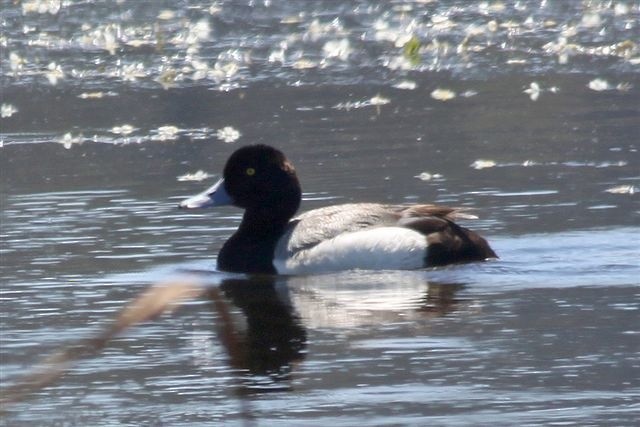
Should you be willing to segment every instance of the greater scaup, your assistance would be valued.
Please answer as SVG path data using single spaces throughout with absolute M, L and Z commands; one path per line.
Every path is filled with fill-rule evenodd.
M 358 203 L 335 205 L 308 211 L 294 218 L 301 201 L 301 188 L 294 167 L 280 150 L 264 145 L 251 145 L 240 148 L 232 154 L 225 166 L 222 179 L 204 192 L 181 202 L 178 207 L 190 209 L 214 206 L 232 205 L 245 210 L 240 226 L 223 246 L 218 255 L 218 268 L 223 271 L 247 273 L 292 274 L 318 273 L 351 269 L 388 269 L 403 270 L 482 260 L 497 257 L 486 241 L 476 233 L 458 225 L 452 220 L 467 216 L 458 209 L 428 204 L 414 205 L 391 205 L 372 203 Z

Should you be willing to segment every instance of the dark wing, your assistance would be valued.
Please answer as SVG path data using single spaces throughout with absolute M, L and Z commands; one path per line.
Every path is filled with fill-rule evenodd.
M 453 219 L 473 219 L 478 218 L 458 209 L 432 205 L 418 205 L 407 207 L 402 213 L 399 225 L 416 230 L 426 236 L 428 244 L 427 264 L 431 266 L 444 265 L 454 263 L 484 260 L 490 258 L 497 258 L 496 254 L 484 238 L 474 232 L 455 223 Z

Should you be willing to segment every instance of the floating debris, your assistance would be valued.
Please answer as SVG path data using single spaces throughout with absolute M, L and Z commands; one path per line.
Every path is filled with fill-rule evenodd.
M 373 106 L 380 106 L 385 105 L 391 102 L 390 99 L 384 97 L 379 94 L 370 99 L 369 103 Z
M 310 69 L 318 67 L 318 63 L 308 59 L 302 58 L 293 63 L 292 67 L 295 69 L 301 70 Z
M 634 194 L 639 190 L 633 185 L 620 185 L 605 190 L 605 192 L 611 193 L 614 194 L 630 194 L 630 195 Z
M 77 97 L 81 99 L 100 99 L 107 96 L 117 96 L 116 92 L 109 91 L 107 92 L 98 91 L 96 92 L 84 92 L 78 95 Z
M 230 126 L 225 127 L 220 129 L 216 131 L 216 137 L 220 140 L 226 143 L 232 143 L 236 141 L 236 140 L 240 138 L 241 134 L 238 130 Z
M 223 10 L 223 9 L 217 2 L 213 2 L 215 3 L 208 8 L 208 13 L 211 15 L 216 15 L 220 14 Z
M 527 93 L 532 101 L 536 101 L 539 97 L 542 92 L 558 93 L 560 89 L 558 87 L 554 86 L 544 89 L 536 82 L 532 82 L 528 88 L 522 92 Z
M 150 40 L 138 39 L 129 39 L 124 41 L 124 44 L 131 47 L 138 48 L 144 46 L 150 46 L 154 45 L 154 41 Z
M 413 36 L 403 45 L 403 54 L 405 59 L 409 61 L 413 65 L 417 65 L 420 61 L 420 56 L 421 42 L 417 37 Z
M 47 71 L 45 72 L 45 76 L 49 82 L 53 86 L 57 85 L 58 81 L 64 78 L 64 74 L 62 71 L 61 66 L 55 63 L 56 62 L 51 62 L 47 67 Z
M 18 112 L 18 110 L 15 106 L 11 104 L 6 104 L 4 103 L 0 105 L 0 117 L 3 118 L 8 118 L 14 115 L 14 114 Z
M 269 54 L 268 58 L 268 62 L 270 63 L 274 63 L 278 62 L 282 65 L 285 61 L 286 43 L 285 43 L 281 43 L 281 48 L 274 50 Z M 284 44 L 284 46 L 282 46 L 282 44 Z
M 417 0 L 413 2 L 394 2 L 384 11 L 373 8 L 370 13 L 342 16 L 333 7 L 321 12 L 315 7 L 291 14 L 272 8 L 266 10 L 270 23 L 256 21 L 253 15 L 245 17 L 254 24 L 255 36 L 240 43 L 227 43 L 241 33 L 227 33 L 233 21 L 233 12 L 219 1 L 196 2 L 183 10 L 166 1 L 148 10 L 150 19 L 139 21 L 129 6 L 136 2 L 117 0 L 122 7 L 121 15 L 102 21 L 91 19 L 75 22 L 75 15 L 91 9 L 93 2 L 75 2 L 68 0 L 6 0 L 9 16 L 24 14 L 24 22 L 11 28 L 25 39 L 20 48 L 14 42 L 16 35 L 0 34 L 0 48 L 4 48 L 7 67 L 28 79 L 53 60 L 60 63 L 68 81 L 81 81 L 89 87 L 100 87 L 99 78 L 116 76 L 131 82 L 144 78 L 159 83 L 165 88 L 211 79 L 222 85 L 227 80 L 240 76 L 250 84 L 262 75 L 293 84 L 301 79 L 299 70 L 315 70 L 336 62 L 335 68 L 325 70 L 329 79 L 344 79 L 349 84 L 370 78 L 361 71 L 373 72 L 373 79 L 390 78 L 395 81 L 412 76 L 405 73 L 386 73 L 390 70 L 413 70 L 417 72 L 472 73 L 476 77 L 486 72 L 502 74 L 505 63 L 521 68 L 527 76 L 582 56 L 575 65 L 576 69 L 595 70 L 607 60 L 623 59 L 610 65 L 624 72 L 640 62 L 640 46 L 633 33 L 637 8 L 631 1 L 588 2 L 559 14 L 546 7 L 535 8 L 525 1 L 454 2 L 435 9 L 425 5 L 438 0 Z M 215 53 L 233 45 L 232 51 L 242 50 L 247 60 L 219 60 L 216 68 Z M 58 54 L 48 56 L 48 52 L 77 52 L 80 56 L 72 61 L 61 61 Z M 61 25 L 68 29 L 64 34 L 47 29 L 52 25 Z M 416 89 L 412 84 L 398 83 L 396 89 Z M 591 58 L 603 62 L 588 69 Z M 53 73 L 51 77 L 52 84 L 59 83 L 60 77 Z M 28 55 L 29 64 L 23 64 L 22 54 Z M 571 72 L 569 68 L 561 67 L 560 73 Z M 33 16 L 39 13 L 57 16 Z M 145 65 L 130 64 L 141 60 Z M 115 56 L 109 60 L 105 52 Z M 98 2 L 95 7 L 107 7 Z
M 310 23 L 309 22 L 306 32 L 301 36 L 304 38 L 314 42 L 319 40 L 324 37 L 340 35 L 345 35 L 346 32 L 340 18 L 333 19 L 329 22 L 322 22 L 316 18 Z
M 596 12 L 589 12 L 591 13 L 587 13 L 582 16 L 581 25 L 582 26 L 586 28 L 594 28 L 599 27 L 602 23 L 602 21 L 600 15 Z
M 504 11 L 506 7 L 505 4 L 499 1 L 493 2 L 481 2 L 478 4 L 478 8 L 481 13 L 489 15 L 493 13 L 499 13 Z
M 342 102 L 335 105 L 332 108 L 340 110 L 344 110 L 348 111 L 352 109 L 362 108 L 363 107 L 368 106 L 371 104 L 367 101 L 348 101 L 346 102 Z
M 493 21 L 488 22 L 486 26 L 487 30 L 490 32 L 497 32 L 499 28 L 498 22 L 495 20 L 491 20 Z
M 240 67 L 237 60 L 232 59 L 228 60 L 224 59 L 218 59 L 214 66 L 212 70 L 209 70 L 208 77 L 215 81 L 219 83 L 225 80 L 229 80 L 237 74 L 240 69 Z
M 168 90 L 176 85 L 176 81 L 178 74 L 175 70 L 171 68 L 167 68 L 154 80 L 162 85 L 163 89 Z
M 393 85 L 394 88 L 405 90 L 413 90 L 417 88 L 417 84 L 413 81 L 407 80 L 402 80 Z
M 595 162 L 595 167 L 598 168 L 619 167 L 624 167 L 628 165 L 628 161 L 621 160 L 619 161 L 611 162 L 607 161 L 596 163 Z
M 82 27 L 83 33 L 77 38 L 77 43 L 89 49 L 97 49 L 95 48 L 106 50 L 111 55 L 115 55 L 119 46 L 119 37 L 122 33 L 123 30 L 120 25 L 121 24 L 112 23 L 104 25 L 99 25 L 93 29 L 89 24 L 83 24 Z
M 596 91 L 602 91 L 609 90 L 611 87 L 606 79 L 597 78 L 595 79 L 590 81 L 588 84 L 589 89 Z
M 529 95 L 529 96 L 532 101 L 536 101 L 539 97 L 541 92 L 541 88 L 537 82 L 532 82 L 528 88 L 523 91 L 525 93 Z
M 469 98 L 477 95 L 478 93 L 477 91 L 473 90 L 468 90 L 463 92 L 459 95 L 462 97 Z
M 431 92 L 431 97 L 434 99 L 442 101 L 447 101 L 452 99 L 456 97 L 456 93 L 455 92 L 448 89 L 437 88 Z
M 81 99 L 100 99 L 104 97 L 106 93 L 98 91 L 100 92 L 84 92 L 78 95 L 77 97 Z
M 63 145 L 65 149 L 71 149 L 73 145 L 77 145 L 81 144 L 84 140 L 83 136 L 81 135 L 76 136 L 74 137 L 70 132 L 65 134 L 64 134 L 62 138 L 60 138 L 57 142 Z
M 175 18 L 176 16 L 176 12 L 172 10 L 164 9 L 159 12 L 157 16 L 157 19 L 162 20 L 171 20 Z
M 285 16 L 280 19 L 280 23 L 289 25 L 294 24 L 299 24 L 303 22 L 302 17 L 304 16 L 304 12 L 302 12 L 297 15 L 293 15 Z
M 422 181 L 429 181 L 435 179 L 440 179 L 444 177 L 442 175 L 437 173 L 432 173 L 434 174 L 425 171 L 413 177 L 416 178 Z
M 383 65 L 388 68 L 392 70 L 410 70 L 415 69 L 417 64 L 415 65 L 411 63 L 408 59 L 401 55 L 389 57 L 383 61 Z
M 23 14 L 35 13 L 56 15 L 60 11 L 62 4 L 62 0 L 23 0 L 22 5 L 22 10 Z
M 348 111 L 352 109 L 355 109 L 372 106 L 381 107 L 379 106 L 385 105 L 391 102 L 390 99 L 381 96 L 381 95 L 377 95 L 368 100 L 356 101 L 352 101 L 342 102 L 335 105 L 332 108 L 340 110 L 344 110 Z
M 455 28 L 458 24 L 447 16 L 443 14 L 438 14 L 433 16 L 432 16 L 431 20 L 433 25 L 434 30 L 441 31 L 449 31 Z
M 120 31 L 120 26 L 117 24 L 110 24 L 105 26 L 100 34 L 101 38 L 98 40 L 97 45 L 101 47 L 105 50 L 111 55 L 115 55 L 119 44 L 116 34 Z
M 12 51 L 9 55 L 9 62 L 12 72 L 16 73 L 22 70 L 23 67 L 26 62 L 23 58 L 16 53 Z
M 174 140 L 178 138 L 178 133 L 180 130 L 178 127 L 170 125 L 162 126 L 155 130 L 155 134 L 152 139 L 161 141 Z
M 634 86 L 630 83 L 626 82 L 621 82 L 616 85 L 616 90 L 620 91 L 621 92 L 626 92 L 630 91 L 633 87 Z
M 119 126 L 114 126 L 111 130 L 112 133 L 121 135 L 125 136 L 130 134 L 134 132 L 138 128 L 134 128 L 132 125 L 126 124 L 125 125 Z
M 206 172 L 202 171 L 203 170 L 199 170 L 194 173 L 187 173 L 183 175 L 177 177 L 178 182 L 179 181 L 202 181 L 212 176 Z
M 204 18 L 193 24 L 188 26 L 188 31 L 187 42 L 190 44 L 200 43 L 200 42 L 208 40 L 210 38 L 211 28 L 208 18 Z
M 595 162 L 568 161 L 560 163 L 565 166 L 572 167 L 592 167 L 599 168 L 620 167 L 624 167 L 628 165 L 628 161 L 621 160 L 612 162 L 611 161 Z
M 210 70 L 209 66 L 206 62 L 195 59 L 191 61 L 191 66 L 193 69 L 193 73 L 190 78 L 195 81 L 200 80 L 206 78 L 209 74 Z
M 605 79 L 599 78 L 592 80 L 588 83 L 588 87 L 592 90 L 597 91 L 602 91 L 611 90 L 615 89 L 621 92 L 627 92 L 632 89 L 633 85 L 627 82 L 621 82 L 616 85 L 611 84 Z
M 629 59 L 638 51 L 638 45 L 634 42 L 628 39 L 613 45 L 614 53 L 618 56 Z
M 482 169 L 495 167 L 498 164 L 494 161 L 492 160 L 488 160 L 480 159 L 475 161 L 469 166 L 471 167 L 478 170 Z
M 345 62 L 349 57 L 353 50 L 348 39 L 345 38 L 340 40 L 332 40 L 325 43 L 323 47 L 323 52 L 326 58 L 336 58 Z
M 614 14 L 617 16 L 629 14 L 630 10 L 629 6 L 621 2 L 617 2 L 614 7 Z
M 139 78 L 147 77 L 146 76 L 145 68 L 143 63 L 133 63 L 131 64 L 125 64 L 122 68 L 117 74 L 125 81 L 129 81 L 134 82 Z

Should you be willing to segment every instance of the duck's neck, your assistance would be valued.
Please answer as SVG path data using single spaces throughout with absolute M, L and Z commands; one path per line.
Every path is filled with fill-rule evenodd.
M 265 209 L 257 210 L 246 210 L 244 214 L 240 225 L 234 236 L 239 235 L 245 240 L 254 240 L 260 242 L 274 238 L 276 241 L 283 233 L 289 221 L 293 215 L 275 210 Z
M 285 210 L 281 208 L 271 208 L 249 209 L 245 211 L 240 225 L 238 229 L 223 246 L 218 256 L 218 268 L 225 271 L 249 273 L 265 273 L 272 274 L 276 273 L 273 263 L 274 251 L 279 239 L 284 233 L 289 222 L 297 209 L 297 204 L 294 209 Z

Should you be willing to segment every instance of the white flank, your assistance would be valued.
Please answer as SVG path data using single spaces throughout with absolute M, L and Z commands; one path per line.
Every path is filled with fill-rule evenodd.
M 302 274 L 319 273 L 354 269 L 373 270 L 406 270 L 420 268 L 424 266 L 427 244 L 425 236 L 415 231 L 399 227 L 382 227 L 342 234 L 332 239 L 324 241 L 308 249 L 297 252 L 285 259 L 275 256 L 274 265 L 279 274 Z M 281 247 L 288 242 L 280 242 L 275 254 L 283 254 Z

